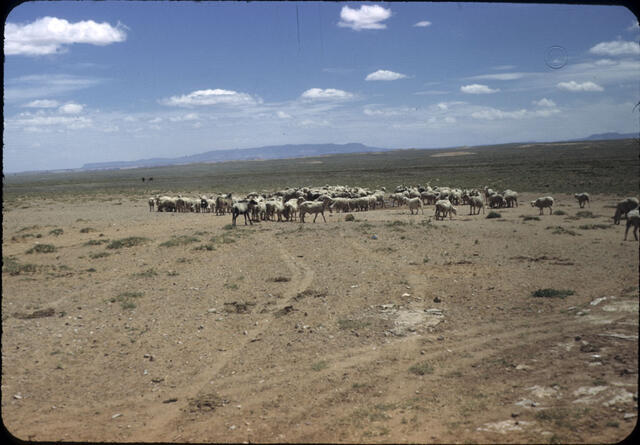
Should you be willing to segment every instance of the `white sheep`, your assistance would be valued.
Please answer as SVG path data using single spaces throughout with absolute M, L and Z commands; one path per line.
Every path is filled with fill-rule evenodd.
M 640 226 L 640 212 L 637 208 L 633 210 L 630 210 L 627 214 L 627 220 L 624 239 L 626 242 L 627 236 L 630 226 L 634 226 L 633 234 L 636 241 L 638 240 L 638 230 Z
M 436 220 L 443 219 L 448 215 L 451 220 L 452 218 L 451 214 L 457 214 L 457 210 L 451 203 L 448 199 L 443 199 L 436 202 L 435 207 L 435 216 Z
M 321 201 L 305 201 L 300 203 L 298 207 L 300 223 L 304 223 L 304 217 L 306 213 L 315 214 L 313 222 L 315 223 L 318 214 L 321 214 L 326 224 L 324 213 L 326 206 L 325 202 Z
M 470 206 L 470 215 L 480 214 L 480 209 L 482 209 L 483 214 L 485 213 L 485 209 L 483 201 L 479 196 L 470 196 L 468 201 Z M 476 211 L 477 208 L 477 213 Z
M 580 209 L 584 207 L 585 203 L 588 203 L 590 207 L 590 195 L 585 192 L 581 192 L 583 193 L 578 193 L 574 194 L 574 196 L 578 201 Z
M 554 203 L 554 201 L 553 197 L 549 196 L 545 197 L 542 197 L 538 198 L 534 201 L 530 202 L 532 207 L 538 207 L 540 210 L 540 215 L 543 215 L 543 209 L 548 207 L 550 211 L 549 214 L 553 213 L 552 212 L 552 207 Z
M 156 200 L 156 198 L 152 197 L 150 199 L 149 197 L 148 203 L 149 207 L 149 211 L 152 212 L 154 209 L 155 204 Z
M 422 201 L 420 197 L 415 197 L 413 198 L 405 198 L 404 201 L 408 206 L 412 215 L 414 214 L 412 210 L 416 210 L 416 215 L 418 214 L 418 210 L 422 210 L 422 214 L 424 214 L 424 210 Z

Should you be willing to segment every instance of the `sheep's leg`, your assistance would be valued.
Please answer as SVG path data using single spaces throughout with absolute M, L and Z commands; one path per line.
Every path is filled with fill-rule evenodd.
M 313 223 L 315 223 L 318 215 L 318 213 L 315 213 L 315 214 L 314 218 Z
M 324 214 L 325 213 L 321 212 L 321 216 L 322 216 L 325 223 L 326 223 L 326 217 L 325 219 Z

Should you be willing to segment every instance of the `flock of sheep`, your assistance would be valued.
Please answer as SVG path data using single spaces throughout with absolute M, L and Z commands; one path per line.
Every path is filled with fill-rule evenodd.
M 149 210 L 161 212 L 190 212 L 213 213 L 220 215 L 231 213 L 234 227 L 238 216 L 243 215 L 246 224 L 255 221 L 296 221 L 305 222 L 305 215 L 314 214 L 314 223 L 320 214 L 326 223 L 324 214 L 325 210 L 340 212 L 367 211 L 388 205 L 392 207 L 406 205 L 412 214 L 424 211 L 424 205 L 434 205 L 436 221 L 458 214 L 456 206 L 469 205 L 469 215 L 475 215 L 485 211 L 485 206 L 492 208 L 518 207 L 518 193 L 508 189 L 500 193 L 488 187 L 481 189 L 464 189 L 445 187 L 418 186 L 412 187 L 401 185 L 396 188 L 393 193 L 387 193 L 384 187 L 373 191 L 366 188 L 357 187 L 324 185 L 316 188 L 312 187 L 292 188 L 281 190 L 268 194 L 251 193 L 239 199 L 230 193 L 207 197 L 203 196 L 197 198 L 164 196 L 149 197 Z M 624 240 L 626 240 L 630 226 L 634 227 L 634 236 L 637 241 L 640 222 L 639 202 L 637 198 L 633 197 L 620 201 L 617 205 L 613 219 L 615 224 L 619 224 L 622 217 L 626 215 L 627 223 Z M 546 207 L 550 215 L 555 199 L 549 195 L 530 202 L 532 207 L 537 207 L 542 215 Z M 578 193 L 574 195 L 581 209 L 589 203 L 590 199 L 589 193 Z

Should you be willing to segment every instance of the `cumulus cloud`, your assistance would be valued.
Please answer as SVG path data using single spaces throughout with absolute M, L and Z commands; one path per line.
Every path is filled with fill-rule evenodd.
M 542 99 L 535 101 L 537 100 L 532 101 L 533 104 L 539 107 L 554 107 L 556 106 L 555 102 L 551 100 L 546 98 L 542 98 Z
M 25 24 L 6 23 L 5 28 L 5 36 L 4 47 L 5 55 L 21 55 L 36 56 L 60 53 L 66 51 L 69 44 L 82 43 L 102 46 L 126 40 L 126 33 L 123 25 L 119 24 L 114 27 L 107 22 L 100 23 L 90 20 L 71 23 L 66 20 L 53 17 L 42 17 L 31 23 Z
M 640 55 L 640 46 L 637 42 L 627 41 L 611 41 L 609 42 L 602 42 L 590 48 L 589 52 L 593 54 L 610 56 L 633 55 Z
M 278 110 L 276 114 L 278 118 L 284 119 L 288 119 L 292 117 L 291 115 L 285 112 L 280 110 L 279 112 Z
M 378 70 L 374 72 L 367 75 L 365 79 L 367 81 L 389 81 L 401 79 L 407 77 L 406 75 L 399 73 L 387 70 Z
M 23 107 L 34 108 L 55 108 L 59 106 L 59 102 L 55 100 L 43 99 L 37 99 L 39 100 L 34 100 L 23 105 Z
M 599 92 L 604 90 L 601 86 L 593 82 L 588 81 L 581 83 L 572 80 L 568 82 L 561 82 L 556 85 L 557 88 L 573 92 Z
M 170 122 L 177 122 L 192 121 L 199 120 L 200 118 L 198 114 L 196 113 L 188 113 L 188 114 L 169 117 Z
M 365 29 L 386 29 L 386 24 L 380 22 L 388 19 L 391 15 L 391 10 L 382 7 L 378 5 L 361 5 L 359 9 L 353 9 L 348 6 L 343 6 L 340 13 L 341 22 L 338 22 L 338 26 L 343 27 L 347 27 L 357 31 Z
M 83 105 L 75 103 L 68 103 L 63 105 L 58 108 L 58 111 L 63 114 L 78 114 L 82 112 L 84 107 Z
M 301 97 L 304 99 L 317 100 L 344 100 L 353 98 L 355 96 L 353 94 L 343 90 L 328 88 L 329 89 L 311 88 L 302 93 Z
M 470 113 L 472 118 L 482 120 L 519 120 L 528 118 L 543 117 L 548 117 L 556 114 L 560 112 L 557 108 L 551 108 L 532 110 L 522 109 L 510 111 L 506 111 L 494 108 L 488 107 Z
M 182 106 L 184 107 L 217 105 L 221 104 L 228 105 L 252 105 L 260 102 L 260 100 L 255 98 L 248 94 L 230 90 L 218 89 L 207 89 L 205 90 L 197 90 L 185 95 L 171 97 L 160 101 L 163 104 L 171 106 Z
M 461 86 L 460 91 L 467 94 L 488 94 L 495 93 L 501 90 L 497 89 L 490 89 L 487 85 L 475 84 L 471 84 L 469 85 Z
M 419 21 L 412 26 L 417 27 L 427 27 L 431 25 L 431 22 L 429 21 Z

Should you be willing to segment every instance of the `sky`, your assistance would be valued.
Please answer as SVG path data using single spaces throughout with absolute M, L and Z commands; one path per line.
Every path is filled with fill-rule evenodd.
M 173 2 L 78 1 L 70 2 L 26 2 L 11 10 L 5 22 L 3 172 L 70 169 L 92 162 L 125 161 L 157 157 L 175 157 L 217 150 L 288 144 L 357 142 L 380 148 L 439 148 L 527 141 L 558 141 L 607 132 L 629 133 L 639 131 L 640 74 L 640 29 L 634 13 L 621 6 L 400 2 Z

